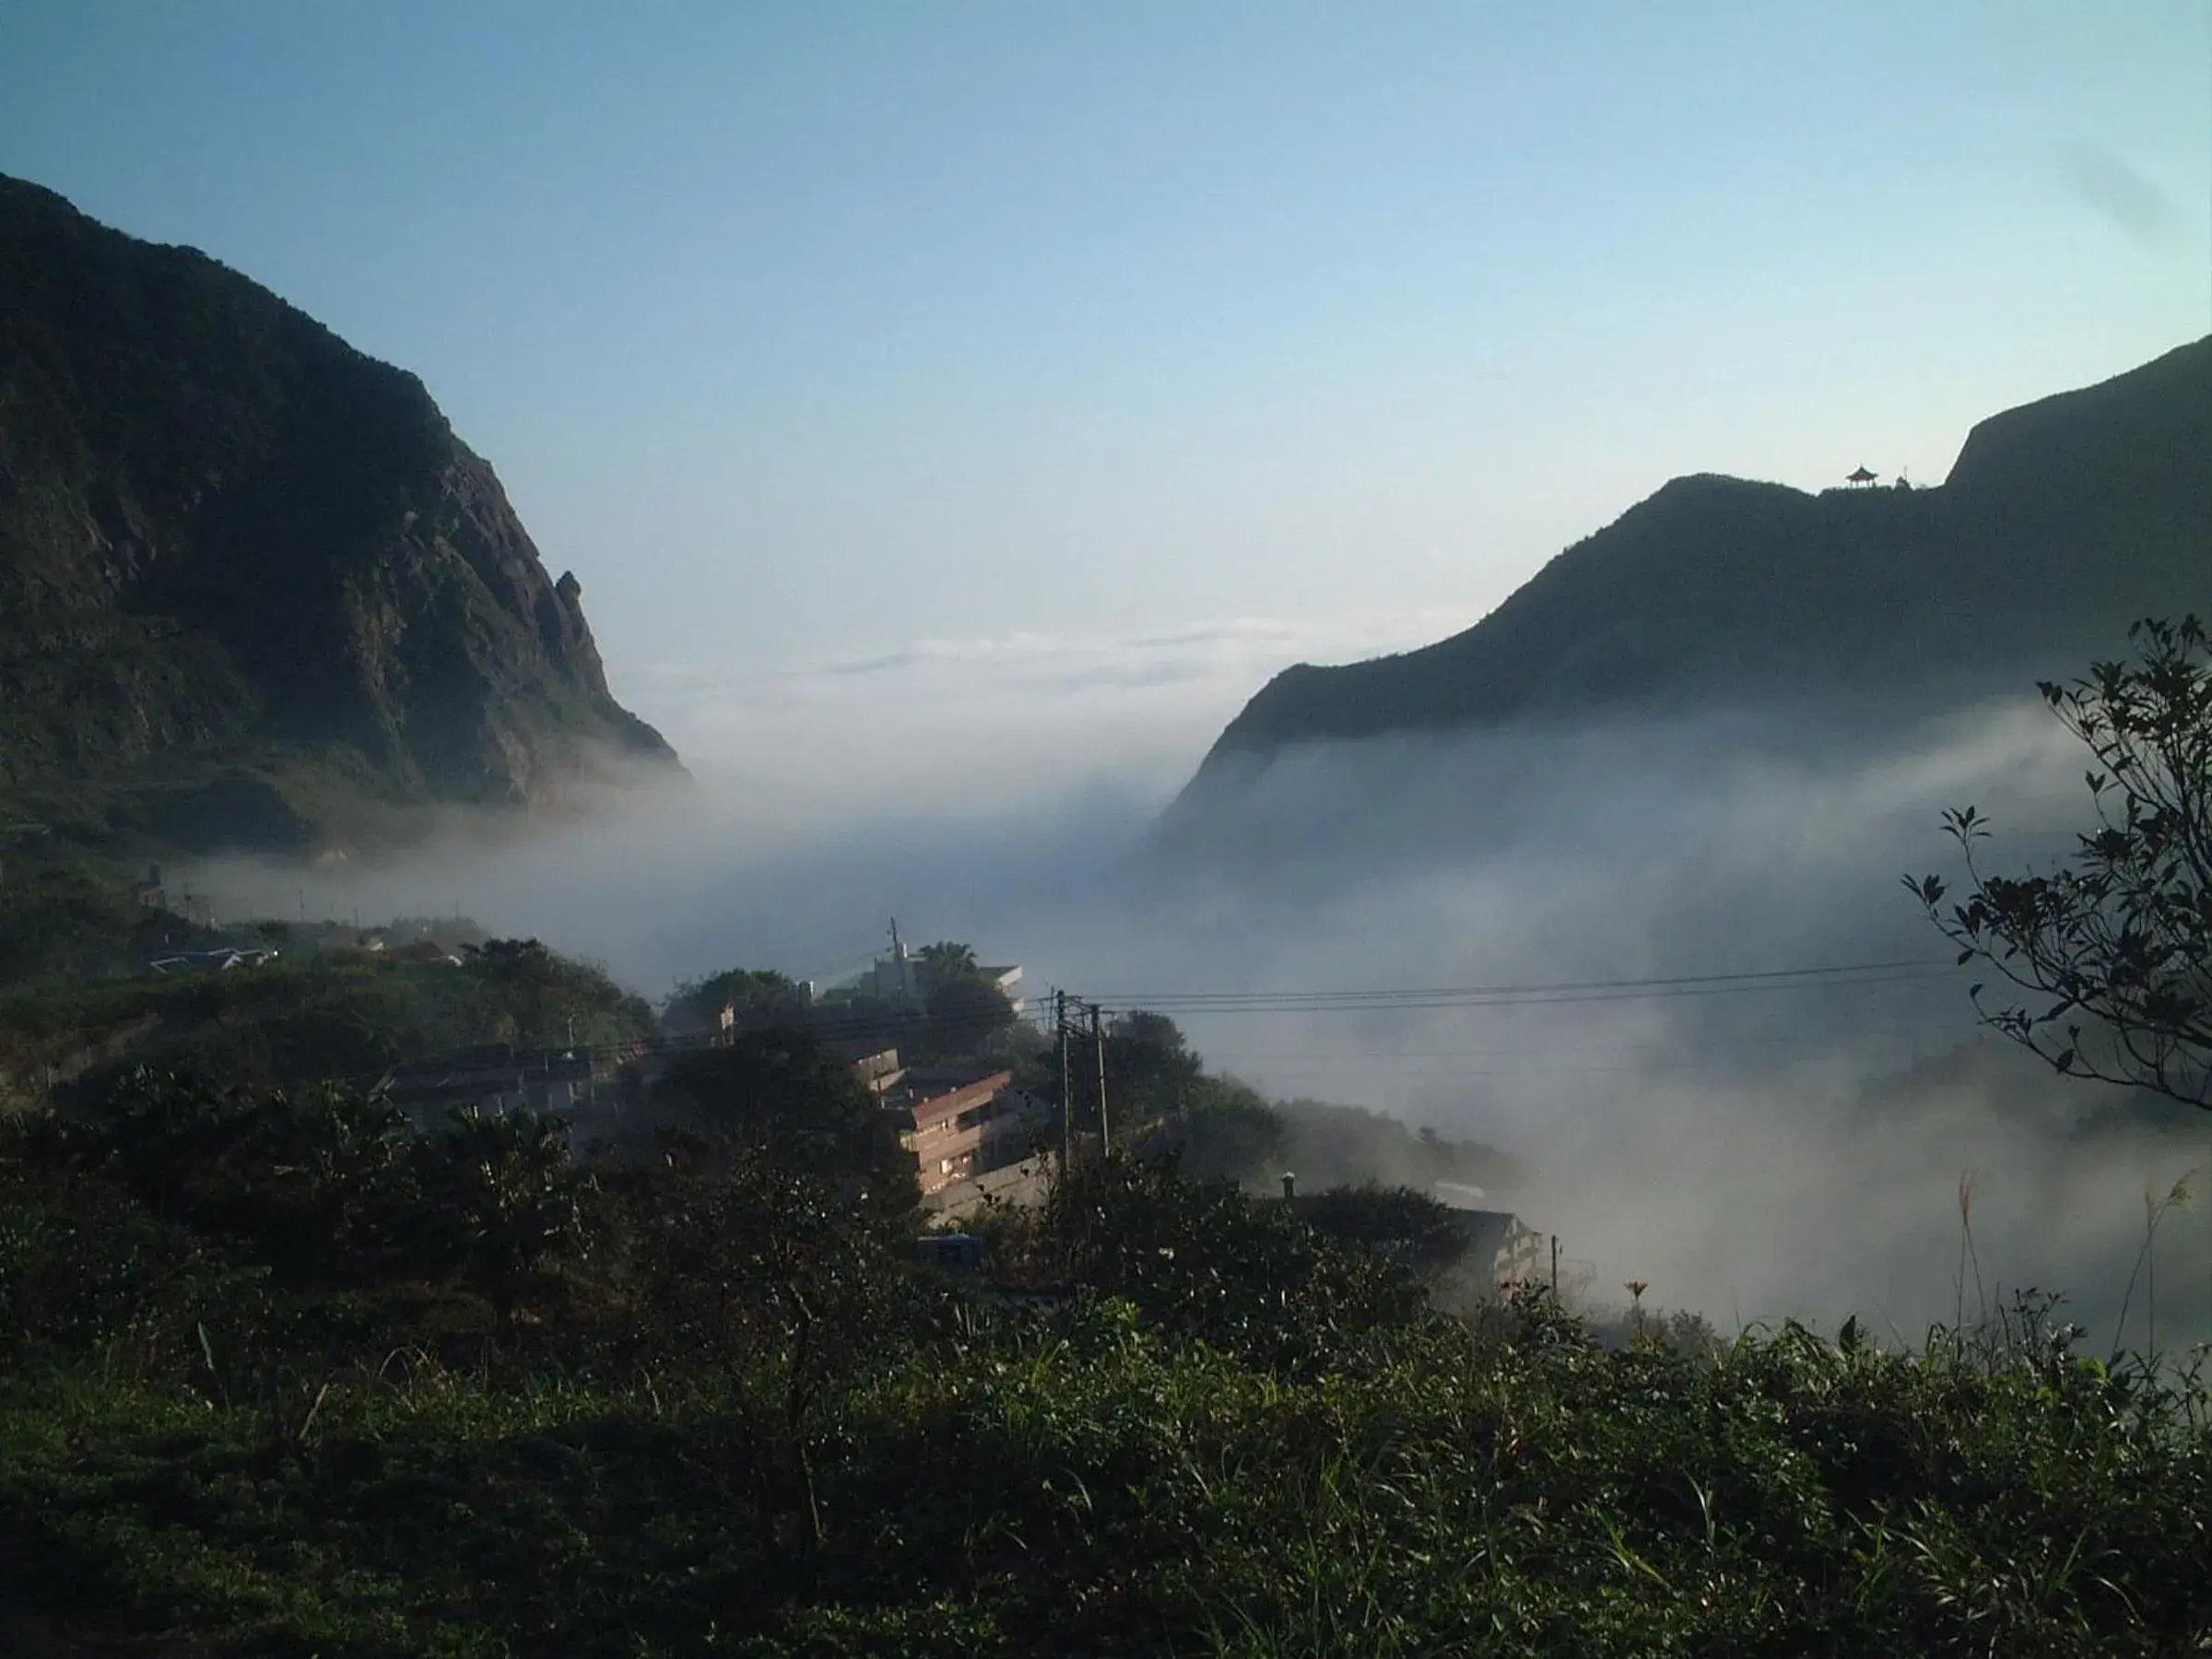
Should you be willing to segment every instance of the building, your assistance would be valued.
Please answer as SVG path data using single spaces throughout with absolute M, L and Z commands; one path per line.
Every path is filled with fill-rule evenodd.
M 383 953 L 387 960 L 406 964 L 439 964 L 456 967 L 464 966 L 464 959 L 433 939 L 424 938 L 385 949 Z
M 1547 1279 L 1550 1269 L 1549 1237 L 1528 1227 L 1513 1213 L 1468 1206 L 1451 1201 L 1458 1194 L 1479 1194 L 1480 1189 L 1439 1182 L 1437 1194 L 1467 1242 L 1464 1251 L 1450 1271 L 1487 1298 L 1513 1285 Z M 1320 1203 L 1322 1195 L 1300 1195 L 1296 1191 L 1294 1175 L 1284 1174 L 1281 1201 L 1296 1214 Z
M 890 926 L 890 947 L 888 953 L 876 957 L 854 988 L 862 995 L 902 1012 L 922 1012 L 925 1000 L 922 959 L 907 948 L 894 919 Z
M 910 1015 L 926 1011 L 928 988 L 925 959 L 907 947 L 894 921 L 890 927 L 890 949 L 877 956 L 866 969 L 832 989 L 830 995 L 857 995 Z M 1018 964 L 978 965 L 976 974 L 1006 994 L 1018 1015 L 1025 1008 L 1020 990 L 1024 971 Z M 823 1000 L 814 982 L 809 980 L 803 984 L 808 1005 Z
M 221 971 L 243 967 L 259 967 L 276 959 L 279 953 L 274 948 L 250 947 L 218 947 L 213 949 L 175 952 L 152 959 L 147 965 L 154 973 L 168 976 L 205 970 Z
M 989 1206 L 1038 1207 L 1047 1200 L 1059 1159 L 1053 1153 L 1039 1149 L 1014 1162 L 974 1175 L 958 1178 L 924 1194 L 924 1208 L 941 1220 L 956 1219 Z
M 1023 971 L 1019 964 L 979 967 L 978 973 L 1006 995 L 1015 1014 L 1019 1015 L 1025 1011 L 1025 1002 L 1020 992 Z
M 902 1144 L 915 1156 L 919 1183 L 925 1196 L 953 1184 L 1018 1162 L 1028 1155 L 1049 1113 L 1013 1085 L 1011 1070 L 973 1067 L 910 1067 L 898 1085 L 883 1093 L 887 1109 L 897 1113 Z
M 1485 1289 L 1543 1280 L 1548 1271 L 1548 1253 L 1546 1236 L 1529 1228 L 1512 1213 L 1475 1209 L 1454 1209 L 1453 1214 L 1469 1239 L 1465 1263 L 1469 1273 L 1479 1273 Z
M 379 1090 L 419 1126 L 432 1126 L 453 1110 L 471 1107 L 494 1115 L 523 1108 L 542 1114 L 569 1115 L 594 1104 L 594 1068 L 590 1050 L 527 1050 L 510 1044 L 484 1044 L 393 1068 L 379 1083 Z
M 899 1088 L 907 1076 L 895 1048 L 882 1047 L 871 1040 L 831 1041 L 825 1045 L 832 1054 L 849 1065 L 855 1079 L 872 1094 L 881 1099 Z

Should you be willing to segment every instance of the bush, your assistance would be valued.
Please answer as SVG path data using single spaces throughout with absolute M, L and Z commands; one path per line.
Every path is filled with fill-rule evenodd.
M 1354 1189 L 1316 1206 L 1326 1230 L 1274 1204 L 1115 1159 L 1079 1165 L 1041 1214 L 994 1224 L 994 1262 L 1026 1259 L 1045 1296 L 1024 1304 L 912 1266 L 912 1210 L 861 1198 L 853 1100 L 788 1050 L 731 1061 L 716 1135 L 682 1156 L 584 1170 L 547 1123 L 465 1117 L 430 1139 L 395 1132 L 374 1100 L 215 1091 L 147 1077 L 82 1121 L 40 1120 L 0 1137 L 0 1543 L 36 1570 L 16 1577 L 86 1647 L 246 1653 L 445 1651 L 1088 1653 L 2176 1653 L 2212 1627 L 2201 1517 L 2212 1510 L 2212 1403 L 2192 1378 L 2083 1362 L 2049 1307 L 2030 1308 L 1985 1343 L 1939 1336 L 1916 1355 L 1804 1331 L 1608 1347 L 1537 1289 L 1464 1323 L 1430 1312 L 1412 1263 L 1436 1218 L 1417 1195 Z

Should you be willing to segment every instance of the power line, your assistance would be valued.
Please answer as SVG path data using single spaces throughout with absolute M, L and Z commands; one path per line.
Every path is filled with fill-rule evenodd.
M 1207 1051 L 1208 1061 L 1270 1065 L 1319 1062 L 1392 1063 L 1475 1060 L 1482 1061 L 1556 1054 L 1559 1047 L 1555 1043 L 1446 1050 L 1367 1049 L 1336 1049 L 1323 1051 Z M 1858 1021 L 1833 1034 L 1839 1041 L 1870 1034 L 1903 1031 L 1933 1037 L 1957 1028 L 1960 1021 L 1944 1019 L 1936 1011 L 1918 1011 L 1877 1020 Z M 1821 1046 L 1812 1034 L 1797 1030 L 1763 1036 L 1728 1035 L 1720 1044 L 1729 1050 L 1785 1046 L 1816 1049 Z M 1686 1046 L 1679 1041 L 1654 1041 L 1576 1048 L 1578 1055 L 1623 1056 L 1643 1053 L 1668 1054 Z
M 1078 998 L 1064 994 L 1023 1007 L 1010 1024 L 1056 1035 L 1071 1006 L 1105 1016 L 1138 1011 L 1205 1016 L 1237 1013 L 1307 1014 L 1596 1003 L 1808 989 L 1839 989 L 1924 979 L 1949 971 L 1953 964 L 1923 959 L 1719 974 L 1677 975 L 1547 983 L 1421 988 L 1386 991 L 1233 991 L 1127 994 L 1113 997 Z M 714 1032 L 656 1036 L 591 1044 L 512 1045 L 515 1057 L 533 1052 L 596 1059 L 710 1049 L 716 1045 Z M 818 1039 L 869 1037 L 895 1041 L 905 1020 L 858 1014 L 806 1017 L 797 1023 Z M 931 1019 L 927 1028 L 940 1034 L 1009 1029 L 1006 1018 L 986 1011 L 971 1017 Z M 470 1044 L 406 1063 L 410 1068 L 483 1060 L 482 1045 Z M 1347 1059 L 1411 1058 L 1404 1053 L 1343 1054 Z M 1464 1057 L 1487 1057 L 1486 1051 L 1469 1051 Z M 1277 1057 L 1249 1056 L 1262 1065 Z
M 1175 992 L 1127 993 L 1098 997 L 1099 1002 L 1117 1011 L 1139 1010 L 1194 1014 L 1264 1012 L 1291 1013 L 1624 1001 L 1840 987 L 1923 979 L 1949 972 L 1949 962 L 1920 959 L 1724 974 L 1681 975 L 1547 983 L 1432 987 L 1371 991 Z

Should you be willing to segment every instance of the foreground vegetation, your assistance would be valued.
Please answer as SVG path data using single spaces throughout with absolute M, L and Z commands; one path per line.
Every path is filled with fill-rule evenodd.
M 656 1110 L 682 1123 L 642 1158 L 579 1165 L 546 1124 L 461 1116 L 426 1138 L 370 1099 L 231 1093 L 142 1076 L 71 1116 L 18 1119 L 0 1176 L 0 1578 L 70 1640 L 124 1653 L 2175 1653 L 2212 1629 L 2212 1437 L 2197 1387 L 2075 1358 L 2066 1330 L 2032 1307 L 1971 1344 L 1938 1335 L 1916 1356 L 1788 1328 L 1724 1343 L 1643 1338 L 1606 1347 L 1538 1293 L 1459 1319 L 1433 1311 L 1420 1207 L 1406 1194 L 1347 1194 L 1326 1233 L 1230 1189 L 1122 1162 L 1081 1167 L 1041 1212 L 993 1220 L 994 1272 L 967 1282 L 913 1265 L 914 1193 L 868 1099 L 796 1030 L 690 1057 L 664 1082 Z
M 1206 1070 L 1169 1020 L 1124 1015 L 1100 1049 L 1130 1156 L 1077 1158 L 1040 1210 L 986 1214 L 987 1271 L 925 1268 L 912 1156 L 830 1037 L 980 1054 L 1071 1105 L 1078 1130 L 1104 1116 L 957 947 L 933 947 L 931 1006 L 816 1019 L 781 976 L 737 971 L 678 989 L 662 1013 L 671 1030 L 724 1033 L 633 1071 L 618 1124 L 581 1160 L 558 1123 L 462 1112 L 428 1135 L 382 1098 L 328 1084 L 283 1088 L 345 1053 L 374 1065 L 441 1041 L 640 1041 L 654 1016 L 594 971 L 516 940 L 415 964 L 333 959 L 238 981 L 53 982 L 76 890 L 57 885 L 0 915 L 0 960 L 40 961 L 50 980 L 0 1001 L 0 1053 L 118 1030 L 160 1071 L 111 1053 L 0 1125 L 0 1639 L 27 1640 L 6 1598 L 41 1609 L 54 1651 L 181 1653 L 1317 1654 L 2167 1655 L 2212 1648 L 2212 1399 L 2187 1363 L 2082 1359 L 2053 1303 L 2028 1299 L 1972 1333 L 1933 1331 L 1915 1353 L 1791 1325 L 1722 1341 L 1697 1319 L 1645 1320 L 1605 1342 L 1538 1289 L 1491 1300 L 1451 1215 L 1416 1191 L 1370 1185 L 1292 1206 L 1247 1198 L 1230 1179 L 1262 1160 L 1374 1145 L 1374 1127 L 1337 1107 L 1280 1108 Z M 1982 819 L 1953 814 L 1970 887 L 1949 912 L 1939 876 L 1909 882 L 1939 926 L 2030 998 L 1987 1019 L 2053 1063 L 2202 1105 L 2212 1040 L 2206 940 L 2212 670 L 2202 629 L 2151 630 L 2146 663 L 2050 695 L 2097 752 L 2100 825 L 2057 876 L 2001 877 L 1973 864 Z M 1386 1160 L 1425 1179 L 1490 1180 L 1494 1152 L 1400 1135 Z M 169 923 L 111 917 L 118 960 Z
M 479 1045 L 616 1044 L 644 1038 L 658 1030 L 653 1009 L 596 968 L 561 957 L 534 941 L 490 940 L 448 948 L 426 939 L 372 951 L 349 946 L 299 949 L 282 924 L 218 935 L 156 910 L 111 940 L 88 927 L 78 936 L 114 947 L 93 970 L 0 975 L 0 1111 L 54 1099 L 97 1100 L 141 1066 L 212 1077 L 265 1089 L 303 1089 L 335 1078 L 368 1082 L 397 1065 Z M 68 937 L 77 888 L 113 901 L 92 883 L 26 882 L 0 895 L 0 964 L 11 944 Z M 278 954 L 251 969 L 147 971 L 147 939 L 181 940 L 193 948 L 237 945 L 243 939 Z

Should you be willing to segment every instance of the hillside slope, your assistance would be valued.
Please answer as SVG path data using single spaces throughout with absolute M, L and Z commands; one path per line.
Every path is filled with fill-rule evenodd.
M 1818 494 L 1713 476 L 1679 478 L 1554 559 L 1475 628 L 1422 650 L 1340 667 L 1292 666 L 1265 687 L 1220 735 L 1178 806 L 1184 812 L 1230 792 L 1287 747 L 1403 733 L 1502 726 L 1523 719 L 1673 710 L 1723 701 L 1842 690 L 1881 698 L 2023 683 L 2023 677 L 2061 677 L 2122 647 L 2126 623 L 2144 614 L 2212 610 L 2212 337 L 2109 382 L 2005 412 L 1976 426 L 1943 488 L 1840 489 Z
M 90 837 L 140 838 L 190 847 L 310 844 L 353 834 L 380 809 L 441 804 L 543 807 L 615 757 L 673 764 L 668 745 L 611 699 L 572 577 L 551 580 L 488 465 L 458 440 L 418 379 L 363 355 L 276 296 L 195 251 L 147 244 L 96 223 L 50 191 L 0 177 L 0 807 Z

